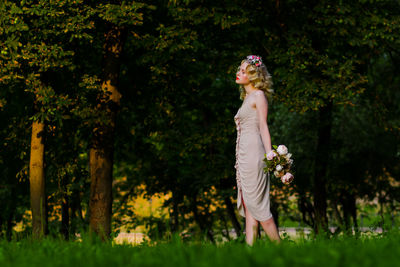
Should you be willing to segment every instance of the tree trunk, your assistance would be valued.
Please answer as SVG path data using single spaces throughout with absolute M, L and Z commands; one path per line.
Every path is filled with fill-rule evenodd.
M 64 236 L 65 240 L 69 240 L 70 231 L 70 227 L 69 204 L 69 198 L 66 192 L 67 188 L 66 189 L 67 180 L 66 182 L 66 177 L 63 177 L 63 185 L 64 195 L 62 199 L 61 212 L 62 217 L 61 224 L 61 234 Z
M 119 77 L 122 50 L 126 35 L 125 30 L 113 25 L 105 35 L 102 76 L 102 87 L 103 91 L 109 93 L 109 95 L 99 100 L 99 106 L 100 112 L 106 112 L 109 119 L 109 123 L 99 123 L 97 127 L 93 130 L 92 146 L 90 150 L 90 174 L 91 178 L 90 201 L 89 205 L 90 211 L 90 230 L 99 235 L 103 240 L 108 239 L 111 231 L 112 195 L 113 147 L 115 124 L 117 108 L 120 102 L 120 95 L 117 85 Z
M 72 195 L 72 196 L 70 199 L 70 204 L 69 202 L 70 210 L 70 230 L 70 234 L 74 239 L 74 237 L 76 230 L 76 221 L 77 219 L 76 212 L 78 212 L 76 202 L 75 204 L 76 199 L 74 199 L 74 195 Z
M 298 203 L 299 209 L 302 215 L 302 221 L 306 224 L 307 224 L 313 228 L 314 226 L 314 210 L 311 203 L 308 200 L 304 195 L 305 194 L 300 194 L 300 197 Z M 309 217 L 309 219 L 307 219 L 307 214 Z
M 342 217 L 338 208 L 338 202 L 337 198 L 334 198 L 332 201 L 332 206 L 333 212 L 337 220 L 338 226 L 335 231 L 335 234 L 337 234 L 341 232 L 345 229 L 344 223 L 344 219 Z
M 351 195 L 348 202 L 349 206 L 349 211 L 353 220 L 353 224 L 356 232 L 358 231 L 357 214 L 356 198 L 355 195 Z
M 76 231 L 78 222 L 78 219 L 80 224 L 87 224 L 84 219 L 82 214 L 81 199 L 78 190 L 74 189 L 70 198 L 69 198 L 70 216 L 70 236 L 75 236 Z
M 384 218 L 384 198 L 382 192 L 379 192 L 379 195 L 378 202 L 380 206 L 380 210 L 379 212 L 381 219 L 380 226 L 381 224 L 382 232 L 383 230 L 385 221 Z
M 231 241 L 229 228 L 228 227 L 227 220 L 226 220 L 224 215 L 222 213 L 220 217 L 224 227 L 225 228 L 221 230 L 221 234 L 226 237 L 228 241 Z
M 349 233 L 352 233 L 352 226 L 350 220 L 352 217 L 353 221 L 353 225 L 356 229 L 357 228 L 356 211 L 356 205 L 355 200 L 356 202 L 354 195 L 349 194 L 345 194 L 343 198 L 343 205 L 342 203 L 344 214 L 344 218 L 346 227 L 346 231 Z
M 29 174 L 30 188 L 30 196 L 32 216 L 32 233 L 34 238 L 39 238 L 45 235 L 47 231 L 46 212 L 45 186 L 44 167 L 44 123 L 35 121 L 32 125 L 31 150 L 30 157 L 30 170 Z
M 80 204 L 80 198 L 78 192 L 74 192 L 73 190 L 73 192 L 70 198 L 69 197 L 70 215 L 70 233 L 73 237 L 75 235 L 76 231 L 76 227 L 78 218 L 80 212 L 79 208 Z M 83 221 L 79 216 L 79 220 L 80 218 L 83 223 Z
M 273 202 L 272 204 L 273 204 L 271 208 L 271 212 L 273 216 L 274 221 L 277 228 L 278 230 L 279 228 L 279 213 L 277 207 L 276 209 L 276 204 L 275 206 Z
M 10 211 L 8 215 L 6 229 L 6 237 L 7 241 L 11 241 L 12 237 L 13 223 L 12 223 L 14 216 L 15 206 L 13 205 L 14 206 Z
M 236 233 L 237 237 L 241 236 L 241 227 L 239 221 L 238 221 L 234 211 L 234 207 L 229 197 L 225 197 L 224 200 L 224 201 L 226 205 L 228 214 L 234 228 Z
M 326 106 L 322 107 L 319 111 L 318 140 L 315 158 L 314 188 L 314 198 L 315 220 L 314 229 L 317 234 L 323 231 L 328 231 L 328 226 L 326 210 L 327 209 L 326 190 L 326 184 L 327 172 L 330 149 L 331 132 L 332 118 L 332 102 L 328 102 Z
M 197 203 L 197 198 L 195 195 L 192 199 L 191 203 L 192 209 L 194 216 L 195 220 L 198 224 L 202 233 L 206 233 L 207 236 L 209 240 L 213 243 L 215 243 L 215 240 L 211 230 L 210 227 L 209 223 L 207 223 L 203 216 L 200 215 L 198 210 Z M 210 217 L 210 214 L 206 214 L 209 215 Z
M 177 193 L 174 193 L 173 191 L 172 199 L 172 203 L 173 207 L 171 219 L 172 219 L 171 228 L 172 233 L 174 233 L 178 232 L 179 228 L 179 213 L 178 200 L 176 196 Z

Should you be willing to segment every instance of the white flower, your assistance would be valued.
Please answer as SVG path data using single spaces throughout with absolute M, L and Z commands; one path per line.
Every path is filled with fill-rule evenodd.
M 274 173 L 275 177 L 279 177 L 277 178 L 281 177 L 283 173 L 276 171 L 274 171 Z
M 271 160 L 278 155 L 272 150 L 266 155 L 267 160 Z
M 287 172 L 284 176 L 281 177 L 281 181 L 286 184 L 289 184 L 294 178 L 294 177 L 291 173 Z
M 276 167 L 276 171 L 278 171 L 278 172 L 282 170 L 284 168 L 282 166 L 278 164 Z
M 286 146 L 284 145 L 279 145 L 276 151 L 281 155 L 286 155 L 288 152 L 288 150 Z
M 289 159 L 288 162 L 289 165 L 292 165 L 293 163 L 293 159 Z
M 292 154 L 290 153 L 289 153 L 284 157 L 288 160 L 291 158 Z

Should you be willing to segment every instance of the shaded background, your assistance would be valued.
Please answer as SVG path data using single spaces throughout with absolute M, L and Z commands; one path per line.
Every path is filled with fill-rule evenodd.
M 273 78 L 275 94 L 269 105 L 268 121 L 273 144 L 285 144 L 293 155 L 295 179 L 289 187 L 272 178 L 271 197 L 273 213 L 279 226 L 311 226 L 316 232 L 326 231 L 328 226 L 334 226 L 336 233 L 362 226 L 388 227 L 399 226 L 399 166 L 400 6 L 399 1 L 307 1 L 62 1 L 6 1 L 0 4 L 0 137 L 2 141 L 0 152 L 0 234 L 10 238 L 36 233 L 70 236 L 87 229 L 105 230 L 106 236 L 119 231 L 141 231 L 152 237 L 165 237 L 176 231 L 188 237 L 203 236 L 212 241 L 218 236 L 232 238 L 228 231 L 241 235 L 243 221 L 236 212 L 236 183 L 234 167 L 236 131 L 233 118 L 241 104 L 235 80 L 235 72 L 242 59 L 249 54 L 261 55 Z M 31 144 L 32 132 L 38 124 L 43 129 L 35 137 L 45 150 L 39 155 Z M 93 151 L 97 149 L 104 165 L 95 172 Z M 149 199 L 145 207 L 134 208 L 139 195 Z M 31 191 L 36 182 L 43 191 Z M 38 177 L 32 170 L 39 167 L 42 172 Z M 44 212 L 35 217 L 35 210 Z

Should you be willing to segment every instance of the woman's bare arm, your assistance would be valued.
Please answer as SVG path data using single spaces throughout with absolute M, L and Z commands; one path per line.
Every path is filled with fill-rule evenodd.
M 268 103 L 266 98 L 264 92 L 260 91 L 258 91 L 254 93 L 256 99 L 255 100 L 256 109 L 258 114 L 259 120 L 260 133 L 261 135 L 262 140 L 266 153 L 268 153 L 272 148 L 271 143 L 271 139 L 267 122 L 268 107 Z

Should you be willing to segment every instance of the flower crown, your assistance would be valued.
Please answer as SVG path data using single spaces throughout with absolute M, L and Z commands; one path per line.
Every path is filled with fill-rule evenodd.
M 249 63 L 256 66 L 257 67 L 261 66 L 262 64 L 262 58 L 258 56 L 252 55 L 248 55 L 250 56 L 246 56 L 248 57 L 246 58 Z

